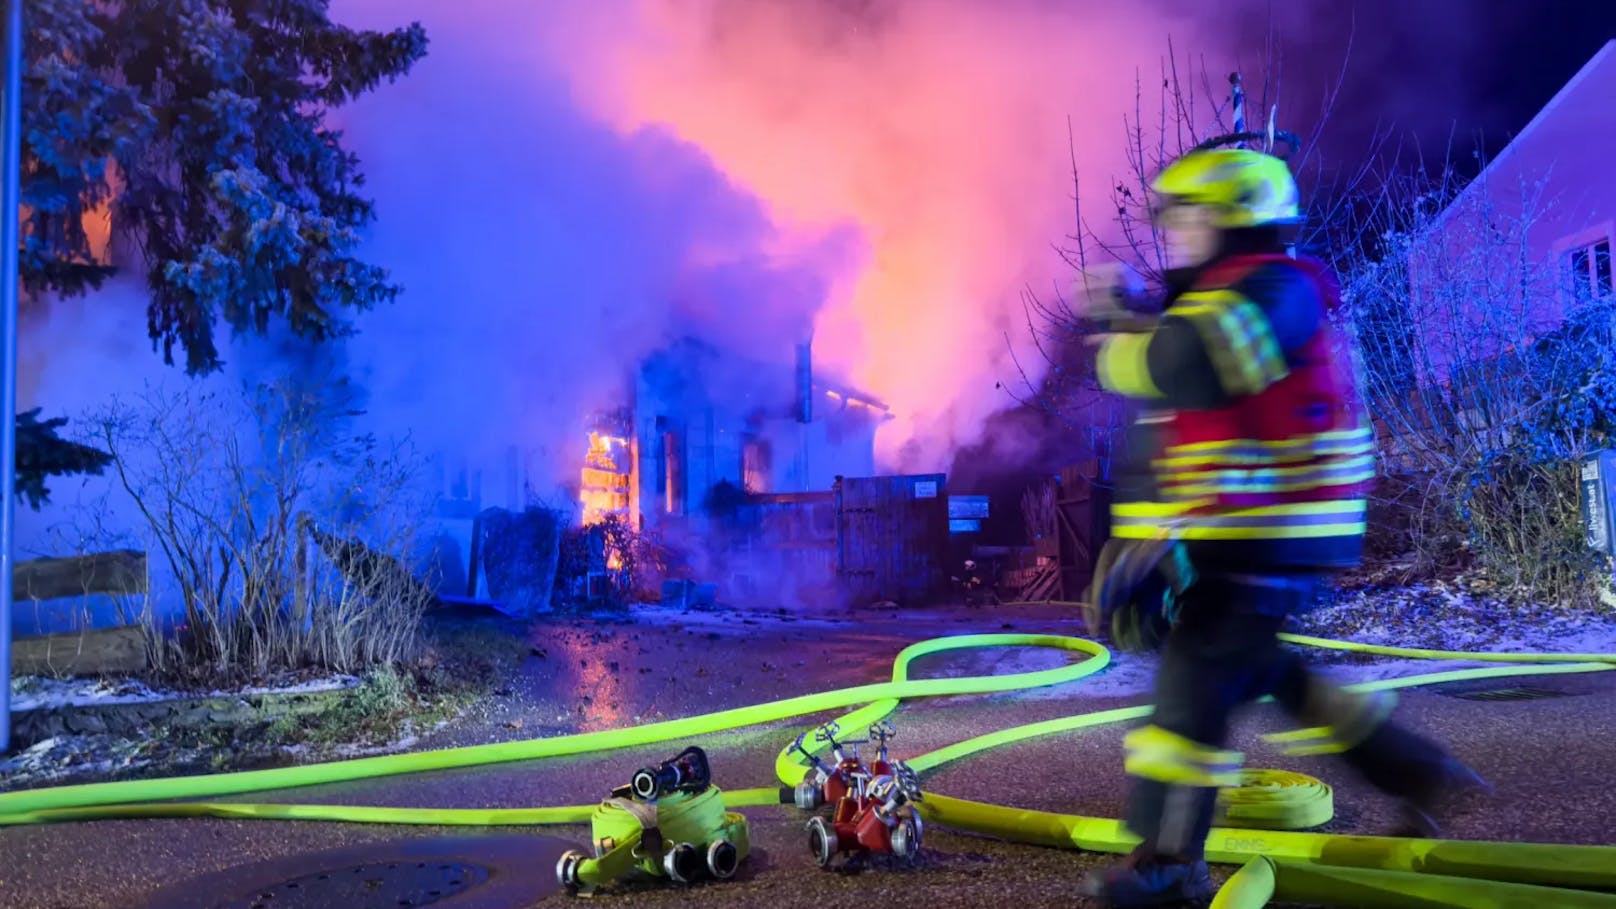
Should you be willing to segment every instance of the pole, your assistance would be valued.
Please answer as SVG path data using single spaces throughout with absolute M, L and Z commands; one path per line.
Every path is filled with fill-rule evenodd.
M 1229 81 L 1231 85 L 1231 103 L 1233 126 L 1233 133 L 1242 133 L 1246 131 L 1245 98 L 1241 75 L 1238 71 L 1230 74 Z
M 4 92 L 0 110 L 0 137 L 4 137 L 0 154 L 0 681 L 0 754 L 10 749 L 10 675 L 16 447 L 16 398 L 20 228 L 21 90 L 23 59 L 22 0 L 3 0 L 6 4 Z

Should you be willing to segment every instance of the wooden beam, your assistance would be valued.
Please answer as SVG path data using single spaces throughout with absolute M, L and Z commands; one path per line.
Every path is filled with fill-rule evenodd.
M 302 629 L 307 618 L 311 583 L 308 554 L 310 544 L 309 535 L 309 521 L 306 515 L 299 515 L 295 525 L 292 577 L 292 611 L 295 628 Z
M 19 599 L 47 600 L 96 594 L 138 594 L 147 592 L 147 558 L 144 552 L 132 550 L 118 550 L 82 556 L 40 559 L 17 563 L 13 569 L 14 595 Z
M 132 674 L 144 671 L 148 664 L 144 635 L 137 625 L 88 631 L 15 638 L 11 648 L 12 671 L 14 675 L 67 675 Z

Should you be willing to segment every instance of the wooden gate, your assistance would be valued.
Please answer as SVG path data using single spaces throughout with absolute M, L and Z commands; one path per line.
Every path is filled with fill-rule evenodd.
M 1109 517 L 1111 490 L 1108 461 L 1092 460 L 1065 468 L 1061 472 L 1057 497 L 1056 517 L 1061 598 L 1067 601 L 1082 601 L 1092 579 L 1100 549 L 1109 534 Z
M 939 474 L 861 478 L 838 478 L 835 485 L 837 521 L 837 553 L 838 575 L 845 603 L 854 607 L 885 601 L 909 605 L 925 602 L 943 592 L 948 541 L 948 511 L 945 475 Z

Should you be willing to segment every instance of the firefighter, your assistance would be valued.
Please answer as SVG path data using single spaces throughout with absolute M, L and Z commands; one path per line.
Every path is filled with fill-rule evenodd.
M 1236 147 L 1192 152 L 1167 167 L 1152 185 L 1160 200 L 1154 214 L 1168 257 L 1166 304 L 1146 330 L 1102 334 L 1097 341 L 1097 372 L 1104 387 L 1140 403 L 1144 413 L 1130 430 L 1128 465 L 1120 472 L 1109 539 L 1084 611 L 1092 631 L 1106 630 L 1123 649 L 1162 649 L 1150 724 L 1127 735 L 1125 771 L 1133 782 L 1125 825 L 1143 841 L 1123 862 L 1084 881 L 1085 893 L 1111 906 L 1151 906 L 1213 896 L 1203 852 L 1219 787 L 1237 784 L 1242 755 L 1224 749 L 1233 710 L 1270 693 L 1305 729 L 1298 753 L 1335 753 L 1404 807 L 1403 835 L 1435 835 L 1435 813 L 1457 793 L 1485 784 L 1439 746 L 1390 722 L 1390 694 L 1351 694 L 1313 673 L 1275 637 L 1289 615 L 1313 605 L 1330 573 L 1358 564 L 1365 525 L 1366 491 L 1375 473 L 1373 440 L 1352 361 L 1336 343 L 1329 318 L 1339 296 L 1322 264 L 1287 253 L 1287 239 L 1299 219 L 1298 190 L 1285 162 L 1270 155 Z M 1123 281 L 1107 297 L 1135 294 Z

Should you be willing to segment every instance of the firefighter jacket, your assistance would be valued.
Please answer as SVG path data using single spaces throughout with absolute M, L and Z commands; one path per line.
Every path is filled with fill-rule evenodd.
M 1243 255 L 1209 264 L 1183 294 L 1169 301 L 1160 321 L 1149 333 L 1113 335 L 1099 348 L 1098 371 L 1102 387 L 1142 402 L 1146 410 L 1130 432 L 1111 515 L 1113 537 L 1124 539 L 1176 538 L 1185 542 L 1192 563 L 1204 570 L 1265 571 L 1318 571 L 1350 567 L 1360 561 L 1368 486 L 1375 476 L 1373 439 L 1350 354 L 1339 344 L 1328 317 L 1338 302 L 1336 286 L 1321 263 L 1279 255 Z

